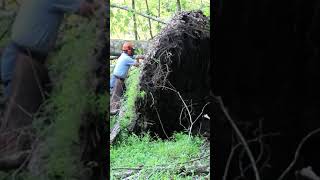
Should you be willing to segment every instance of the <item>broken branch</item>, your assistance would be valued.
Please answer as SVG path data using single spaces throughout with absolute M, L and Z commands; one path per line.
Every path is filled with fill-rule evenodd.
M 151 19 L 158 22 L 164 24 L 168 24 L 162 20 L 152 16 L 141 13 L 127 7 L 123 6 L 119 6 L 114 4 L 110 4 L 110 7 L 116 8 L 132 12 L 133 13 L 140 15 L 146 18 Z

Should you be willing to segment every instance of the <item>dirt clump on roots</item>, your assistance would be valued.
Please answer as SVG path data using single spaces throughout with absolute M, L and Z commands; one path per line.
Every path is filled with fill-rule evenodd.
M 158 136 L 164 138 L 171 136 L 176 131 L 186 131 L 193 134 L 194 133 L 210 136 L 210 125 L 209 121 L 212 116 L 210 110 L 213 104 L 213 98 L 210 94 L 212 86 L 210 73 L 212 68 L 212 62 L 210 59 L 210 35 L 209 18 L 204 15 L 201 11 L 193 11 L 189 12 L 182 12 L 178 13 L 170 20 L 165 28 L 151 41 L 142 70 L 140 81 L 140 91 L 145 92 L 145 96 L 136 100 L 136 109 L 139 128 L 137 130 L 149 131 Z

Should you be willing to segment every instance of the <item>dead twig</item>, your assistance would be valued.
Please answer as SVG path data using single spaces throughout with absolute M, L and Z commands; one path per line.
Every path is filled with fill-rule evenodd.
M 39 137 L 37 138 L 36 138 L 31 147 L 31 148 L 30 152 L 26 158 L 17 170 L 14 171 L 12 175 L 12 180 L 15 180 L 16 179 L 16 175 L 27 165 L 35 150 L 36 144 L 38 144 L 38 143 L 40 139 Z
M 232 158 L 236 150 L 244 144 L 241 143 L 239 143 L 233 147 L 229 155 L 225 169 L 223 177 L 223 180 L 226 180 L 227 178 L 228 173 Z M 258 137 L 247 141 L 249 143 L 247 144 L 258 141 L 263 138 L 267 137 L 281 135 L 278 133 L 271 133 L 263 135 L 262 135 Z
M 152 100 L 152 104 L 150 106 L 151 108 L 154 104 L 154 98 L 152 93 L 150 91 L 150 93 Z
M 246 151 L 250 161 L 252 165 L 256 180 L 260 180 L 261 179 L 259 173 L 255 160 L 251 151 L 244 137 L 239 129 L 229 114 L 226 110 L 221 97 L 217 96 L 216 99 L 217 99 L 220 106 L 220 107 L 225 115 L 228 121 L 231 125 L 234 130 L 239 138 Z
M 191 113 L 187 105 L 183 99 L 180 93 L 176 90 L 175 89 L 164 86 L 159 86 L 159 87 L 170 90 L 176 93 L 177 93 L 177 94 L 185 107 L 187 111 L 189 118 L 190 124 L 192 124 L 192 118 Z M 189 132 L 189 136 L 190 138 L 190 134 Z
M 289 165 L 281 175 L 278 179 L 278 180 L 282 180 L 288 173 L 294 165 L 298 159 L 300 151 L 304 143 L 312 136 L 320 132 L 320 128 L 316 129 L 312 131 L 303 138 L 299 144 L 297 149 L 296 150 L 293 161 L 289 164 Z
M 29 62 L 31 65 L 33 74 L 37 84 L 42 97 L 43 102 L 46 98 L 45 99 L 45 94 L 43 89 L 41 85 L 41 84 L 37 71 L 36 71 L 32 55 L 31 56 L 31 52 L 28 48 L 28 53 L 31 58 L 30 60 L 29 58 Z
M 33 115 L 29 112 L 23 107 L 21 105 L 17 103 L 16 102 L 15 100 L 11 99 L 13 102 L 21 111 L 32 119 L 33 119 Z
M 167 138 L 168 139 L 169 139 L 168 135 L 167 135 L 161 120 L 160 117 L 159 112 L 158 114 L 157 108 L 155 108 L 158 118 L 159 121 L 162 129 L 164 133 Z
M 264 144 L 263 144 L 261 136 L 258 136 L 258 142 L 260 146 L 260 151 L 256 161 L 256 164 L 258 164 L 260 160 L 261 160 L 264 153 Z M 262 118 L 261 120 L 260 118 L 259 123 L 258 133 L 261 133 L 261 135 L 263 131 L 262 128 Z M 250 163 L 249 165 L 248 165 L 244 168 L 243 169 L 243 173 L 244 173 L 248 170 L 250 169 L 251 165 Z M 280 135 L 279 132 L 278 135 Z
M 191 124 L 189 128 L 189 137 L 191 134 L 192 128 L 195 122 L 200 118 L 204 111 L 205 107 L 209 104 L 211 103 L 209 102 L 207 102 L 203 107 L 201 112 L 198 116 Z

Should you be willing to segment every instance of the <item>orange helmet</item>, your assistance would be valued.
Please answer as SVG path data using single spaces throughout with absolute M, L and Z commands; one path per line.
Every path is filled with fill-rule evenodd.
M 122 47 L 122 50 L 125 51 L 132 50 L 133 48 L 133 43 L 131 42 L 125 42 Z

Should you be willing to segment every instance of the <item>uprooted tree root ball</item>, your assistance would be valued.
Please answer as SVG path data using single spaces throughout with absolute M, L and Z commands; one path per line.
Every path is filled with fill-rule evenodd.
M 169 21 L 167 25 L 150 43 L 140 79 L 140 90 L 145 92 L 145 96 L 137 100 L 136 109 L 138 116 L 138 126 L 137 130 L 149 130 L 160 137 L 165 138 L 171 136 L 174 131 L 186 131 L 189 133 L 198 133 L 209 136 L 210 132 L 209 121 L 212 116 L 209 110 L 213 104 L 213 99 L 210 93 L 212 87 L 210 74 L 212 67 L 212 62 L 210 59 L 210 35 L 209 18 L 205 17 L 201 11 L 192 11 L 190 12 L 181 12 L 177 14 Z

